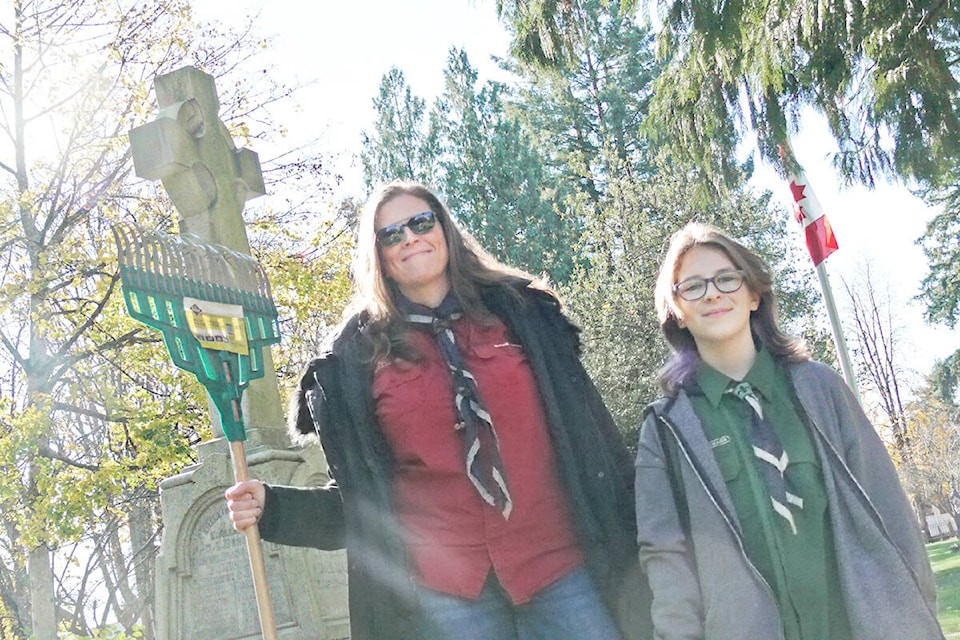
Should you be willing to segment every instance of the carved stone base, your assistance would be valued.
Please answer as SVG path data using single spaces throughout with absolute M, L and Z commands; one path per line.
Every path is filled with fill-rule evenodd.
M 157 568 L 157 636 L 159 640 L 253 640 L 261 638 L 254 589 L 243 536 L 232 530 L 222 492 L 234 482 L 227 441 L 219 439 L 201 444 L 200 463 L 161 483 L 161 494 L 164 528 Z M 350 638 L 347 598 L 346 560 L 344 552 L 328 552 L 264 543 L 264 552 L 269 587 L 279 638 L 294 640 L 337 640 Z M 251 476 L 269 483 L 302 486 L 323 485 L 327 480 L 325 459 L 318 445 L 304 449 L 277 449 L 256 445 L 264 436 L 272 440 L 271 434 L 251 432 L 246 455 Z

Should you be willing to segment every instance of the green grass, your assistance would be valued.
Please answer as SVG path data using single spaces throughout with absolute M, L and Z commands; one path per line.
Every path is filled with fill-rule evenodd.
M 928 544 L 926 548 L 935 576 L 938 604 L 938 618 L 945 634 L 960 633 L 960 551 L 952 551 L 950 547 L 959 544 L 954 537 L 945 541 Z

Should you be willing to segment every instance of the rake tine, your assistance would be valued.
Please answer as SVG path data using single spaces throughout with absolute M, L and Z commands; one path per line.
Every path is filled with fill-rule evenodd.
M 197 258 L 190 245 L 184 242 L 181 236 L 180 249 L 181 259 L 186 277 L 184 278 L 185 282 L 185 288 L 189 293 L 190 297 L 201 297 L 201 291 L 196 276 L 201 270 L 200 262 Z
M 214 301 L 221 301 L 221 297 L 219 292 L 220 282 L 222 275 L 217 267 L 215 258 L 212 253 L 209 247 L 201 247 L 202 255 L 203 271 L 204 275 L 203 279 L 210 299 Z
M 120 239 L 122 237 L 122 247 L 123 261 L 127 267 L 133 268 L 137 268 L 135 251 L 134 250 L 134 245 L 137 239 L 129 223 L 120 223 L 114 227 Z
M 268 280 L 264 268 L 257 262 L 254 274 L 256 289 L 253 293 L 258 306 L 263 312 L 271 315 L 276 313 L 276 307 L 272 298 Z
M 195 269 L 191 272 L 195 274 L 194 278 L 197 291 L 197 297 L 204 298 L 210 298 L 210 287 L 207 263 L 202 247 L 194 243 L 191 238 L 187 238 L 187 244 L 183 247 L 190 257 Z
M 174 238 L 166 234 L 158 237 L 167 268 L 167 276 L 172 279 L 177 280 L 185 277 L 186 271 L 183 263 L 182 252 L 179 247 Z
M 196 280 L 202 282 L 208 280 L 208 275 L 206 271 L 206 261 L 203 248 L 192 234 L 182 234 L 180 237 L 182 253 L 187 256 L 191 266 L 191 273 L 193 273 Z
M 229 254 L 223 252 L 223 247 L 217 245 L 215 249 L 219 257 L 218 262 L 225 273 L 229 275 L 229 283 L 226 282 L 226 277 L 220 280 L 221 294 L 230 299 L 230 303 L 243 304 L 242 275 L 238 270 L 235 262 Z
M 264 267 L 259 262 L 256 264 L 257 274 L 258 294 L 269 303 L 269 307 L 274 311 L 276 310 L 274 305 L 270 283 Z
M 124 223 L 118 222 L 110 226 L 118 248 L 117 257 L 121 278 L 132 278 L 133 274 L 131 273 L 130 266 L 132 259 L 130 246 L 131 240 L 127 230 L 127 226 Z
M 178 277 L 182 272 L 182 266 L 179 252 L 176 245 L 168 235 L 158 235 L 156 237 L 159 255 L 163 263 L 163 268 L 164 274 L 167 278 L 174 279 Z
M 179 240 L 175 238 L 177 251 L 179 268 L 180 272 L 178 278 L 181 288 L 192 296 L 196 297 L 199 292 L 196 283 L 196 279 L 200 267 L 199 262 L 195 254 L 190 251 L 190 247 Z
M 231 266 L 236 277 L 236 288 L 246 292 L 252 292 L 252 280 L 250 263 L 249 259 L 234 251 L 225 248 L 224 255 L 225 259 Z
M 230 277 L 230 281 L 224 283 L 224 286 L 228 286 L 232 288 L 243 289 L 243 261 L 238 262 L 234 257 L 239 254 L 225 247 L 218 245 L 216 248 L 220 261 L 227 267 Z
M 192 274 L 190 277 L 190 287 L 193 297 L 204 298 L 208 285 L 205 283 L 206 277 L 205 261 L 201 247 L 197 245 L 189 234 L 185 234 L 180 237 L 181 242 L 180 247 L 187 273 Z
M 171 256 L 168 255 L 166 244 L 158 233 L 151 237 L 153 267 L 152 272 L 156 273 L 163 278 L 167 278 L 171 276 L 171 271 L 173 267 Z
M 258 298 L 270 300 L 269 286 L 265 286 L 266 282 L 265 274 L 262 268 L 257 264 L 252 273 L 253 285 L 253 289 L 252 291 Z
M 120 228 L 124 242 L 123 254 L 127 266 L 136 268 L 136 253 L 135 248 L 138 242 L 139 237 L 134 233 L 134 229 L 128 224 L 124 224 Z
M 204 280 L 209 283 L 209 289 L 211 293 L 211 299 L 217 302 L 224 301 L 220 291 L 224 277 L 222 265 L 218 264 L 218 256 L 214 250 L 208 244 L 201 247 L 203 252 Z
M 159 248 L 156 242 L 155 236 L 147 236 L 141 238 L 140 249 L 140 259 L 142 262 L 141 267 L 145 273 L 155 273 L 162 276 L 164 271 L 162 263 L 159 256 Z
M 126 228 L 126 236 L 128 241 L 127 248 L 127 255 L 131 266 L 135 274 L 136 283 L 140 286 L 144 285 L 143 276 L 146 272 L 144 264 L 146 260 L 144 241 L 144 236 L 138 232 L 138 228 L 129 224 Z
M 111 225 L 110 227 L 118 249 L 117 257 L 118 257 L 118 265 L 122 267 L 127 265 L 126 254 L 127 240 L 123 232 L 123 228 L 120 223 Z
M 228 290 L 234 288 L 236 278 L 231 266 L 222 254 L 217 251 L 214 247 L 207 246 L 206 250 L 209 257 L 209 266 L 213 285 L 215 293 L 215 300 L 226 302 L 233 300 L 234 296 L 230 295 Z
M 135 248 L 134 259 L 136 268 L 142 272 L 149 272 L 149 266 L 151 250 L 150 249 L 150 236 L 142 234 L 136 237 L 134 248 Z
M 184 263 L 184 257 L 178 243 L 169 235 L 163 236 L 162 250 L 169 267 L 168 274 L 171 280 L 171 287 L 180 295 L 184 294 L 186 276 L 189 272 Z

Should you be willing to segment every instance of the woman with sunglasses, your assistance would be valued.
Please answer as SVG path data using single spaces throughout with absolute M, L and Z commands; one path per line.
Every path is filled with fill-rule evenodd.
M 397 638 L 608 640 L 638 636 L 637 630 L 617 628 L 607 603 L 625 589 L 620 577 L 636 560 L 631 461 L 610 416 L 580 362 L 578 331 L 561 312 L 558 299 L 532 277 L 495 261 L 453 222 L 447 209 L 430 190 L 416 183 L 394 182 L 375 192 L 360 219 L 354 272 L 356 292 L 350 313 L 324 355 L 309 364 L 293 403 L 291 431 L 299 441 L 318 434 L 335 480 L 326 487 L 303 489 L 242 482 L 226 492 L 232 520 L 239 531 L 257 522 L 263 539 L 284 544 L 348 550 L 352 638 L 373 640 Z
M 652 614 L 656 638 L 729 640 L 760 639 L 809 640 L 943 638 L 935 616 L 934 587 L 917 520 L 882 442 L 843 380 L 830 367 L 810 361 L 802 342 L 784 334 L 777 324 L 771 270 L 760 257 L 713 227 L 691 223 L 675 234 L 660 269 L 654 297 L 661 327 L 674 353 L 660 377 L 665 396 L 648 407 L 641 430 L 636 467 L 637 518 L 641 560 L 653 591 Z

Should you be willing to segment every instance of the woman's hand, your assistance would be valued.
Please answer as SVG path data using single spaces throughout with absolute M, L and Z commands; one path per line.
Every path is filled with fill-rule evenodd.
M 256 524 L 262 514 L 265 497 L 265 489 L 263 483 L 258 480 L 247 480 L 236 484 L 224 491 L 230 518 L 234 528 L 238 531 L 243 531 L 248 527 Z

